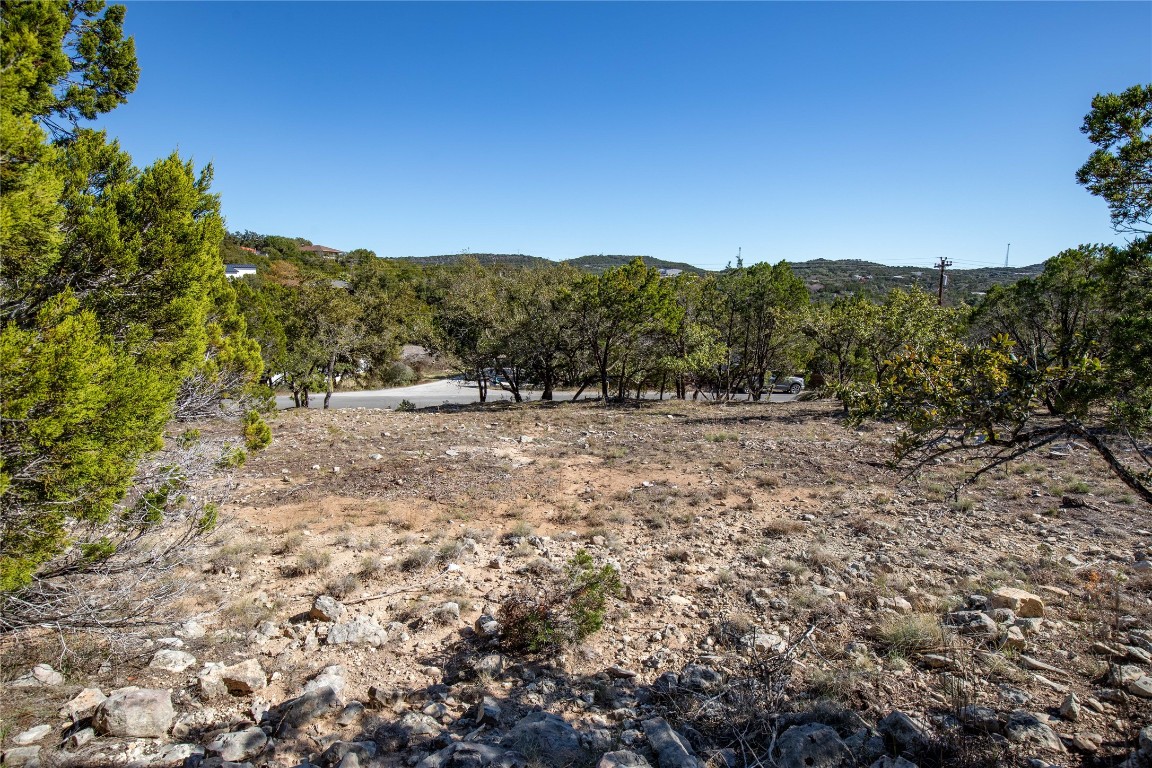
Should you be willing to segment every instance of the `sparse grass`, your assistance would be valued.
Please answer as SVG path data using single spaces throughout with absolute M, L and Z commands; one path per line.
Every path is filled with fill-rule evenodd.
M 719 443 L 739 440 L 739 434 L 728 432 L 716 432 L 714 433 L 709 433 L 704 436 L 706 441 L 710 442 Z
M 811 548 L 805 552 L 804 559 L 810 566 L 817 567 L 831 567 L 840 562 L 840 558 L 834 553 L 823 547 L 817 546 Z
M 1067 485 L 1064 489 L 1064 493 L 1085 494 L 1091 492 L 1093 486 L 1082 480 L 1078 480 Z
M 880 623 L 876 630 L 876 642 L 885 653 L 906 656 L 927 652 L 941 647 L 944 642 L 944 632 L 937 617 L 929 614 L 887 615 Z
M 384 569 L 384 564 L 379 557 L 373 555 L 369 555 L 361 558 L 358 565 L 357 574 L 363 580 L 371 580 L 381 575 Z
M 410 551 L 399 563 L 400 570 L 404 572 L 411 572 L 424 569 L 436 559 L 436 550 L 429 546 L 424 545 L 416 548 Z
M 514 538 L 526 538 L 535 534 L 535 530 L 531 524 L 526 521 L 522 520 L 515 524 L 503 534 L 502 540 L 506 542 Z
M 966 497 L 955 500 L 951 505 L 952 511 L 967 513 L 972 511 L 975 507 L 975 500 L 969 497 Z
M 223 612 L 223 618 L 226 626 L 249 629 L 262 621 L 268 620 L 274 617 L 274 610 L 261 601 L 246 597 L 237 600 L 229 604 Z
M 302 534 L 295 530 L 284 537 L 272 553 L 278 555 L 291 554 L 299 550 L 304 538 Z
M 282 572 L 285 576 L 296 577 L 315 574 L 327 568 L 331 561 L 331 557 L 328 552 L 319 550 L 310 550 L 299 555 L 294 562 L 282 567 Z
M 256 550 L 256 546 L 252 541 L 243 543 L 229 544 L 222 547 L 213 555 L 209 562 L 214 572 L 225 572 L 231 570 L 242 572 L 251 562 L 252 555 Z
M 763 532 L 766 537 L 773 538 L 780 538 L 795 535 L 805 530 L 806 526 L 802 522 L 789 519 L 778 519 L 769 521 L 765 524 Z
M 779 488 L 782 484 L 781 480 L 777 475 L 765 472 L 756 472 L 751 475 L 751 479 L 757 488 L 767 490 Z
M 338 599 L 342 599 L 352 594 L 363 585 L 356 574 L 346 574 L 346 575 L 330 581 L 325 585 L 324 589 L 325 593 Z
M 672 562 L 687 563 L 692 560 L 692 553 L 690 549 L 682 546 L 675 546 L 666 550 L 664 554 L 664 558 Z

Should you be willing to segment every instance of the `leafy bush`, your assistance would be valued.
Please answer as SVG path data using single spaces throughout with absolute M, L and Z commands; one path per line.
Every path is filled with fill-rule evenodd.
M 247 458 L 247 454 L 244 449 L 238 446 L 226 446 L 217 462 L 221 468 L 239 468 L 243 466 Z
M 498 618 L 501 625 L 503 642 L 509 649 L 536 653 L 581 642 L 602 627 L 608 598 L 620 596 L 622 587 L 618 571 L 611 565 L 597 566 L 587 551 L 580 549 L 568 562 L 564 572 L 556 577 L 552 584 L 536 595 L 515 594 L 504 601 L 499 610 Z
M 419 375 L 408 365 L 402 362 L 395 362 L 385 367 L 380 376 L 382 386 L 389 387 L 407 386 L 415 383 L 419 379 Z
M 268 446 L 272 441 L 271 429 L 254 408 L 245 415 L 243 425 L 243 434 L 247 448 L 252 451 L 260 450 Z

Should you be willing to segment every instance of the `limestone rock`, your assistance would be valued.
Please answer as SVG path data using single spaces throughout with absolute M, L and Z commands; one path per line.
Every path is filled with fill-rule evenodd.
M 794 726 L 785 731 L 778 741 L 779 757 L 777 761 L 778 768 L 835 768 L 852 763 L 852 754 L 833 728 L 817 723 L 811 723 L 806 725 Z
M 1053 729 L 1038 718 L 1034 713 L 1020 711 L 1012 713 L 1003 729 L 1003 735 L 1011 742 L 1054 752 L 1064 752 L 1063 744 Z
M 60 718 L 70 719 L 75 722 L 92 716 L 100 704 L 107 698 L 99 688 L 84 688 L 59 711 Z
M 283 703 L 275 711 L 274 720 L 277 724 L 276 734 L 284 738 L 295 730 L 324 715 L 330 710 L 342 705 L 338 695 L 330 686 L 323 686 L 307 691 L 299 697 Z
M 931 732 L 928 726 L 920 720 L 896 709 L 877 724 L 877 730 L 892 742 L 900 749 L 915 753 L 927 745 L 931 737 Z
M 388 638 L 387 632 L 374 617 L 366 616 L 358 616 L 349 622 L 337 623 L 330 627 L 326 641 L 327 645 L 358 644 L 368 645 L 372 647 L 379 647 L 385 644 Z
M 409 734 L 413 736 L 438 736 L 444 728 L 432 717 L 422 713 L 408 712 L 400 718 L 399 723 L 400 727 Z
M 499 747 L 482 743 L 461 741 L 455 742 L 425 758 L 417 764 L 417 768 L 525 768 L 527 760 L 517 752 L 505 750 Z
M 1145 699 L 1152 699 L 1152 677 L 1145 675 L 1141 676 L 1128 682 L 1126 686 L 1127 691 L 1134 696 Z
M 230 694 L 237 695 L 246 695 L 267 687 L 267 680 L 263 669 L 257 659 L 248 659 L 237 664 L 226 667 L 220 670 L 220 678 Z
M 657 754 L 660 768 L 701 768 L 701 762 L 696 756 L 690 744 L 672 728 L 664 718 L 654 718 L 643 721 L 643 730 L 653 751 Z
M 339 602 L 330 596 L 322 595 L 315 598 L 309 613 L 309 617 L 318 621 L 333 622 L 339 621 L 346 614 L 346 608 Z
M 476 705 L 473 718 L 477 724 L 495 727 L 499 727 L 501 720 L 502 710 L 496 699 L 490 696 L 484 696 Z
M 680 684 L 687 689 L 703 693 L 712 693 L 720 690 L 724 684 L 725 679 L 722 673 L 710 667 L 696 664 L 689 664 L 684 667 L 680 677 Z
M 12 738 L 12 743 L 19 746 L 24 746 L 32 744 L 43 739 L 52 732 L 52 726 L 45 724 L 41 724 L 24 731 Z
M 883 756 L 873 763 L 869 768 L 918 768 L 916 764 L 909 761 L 901 757 L 897 757 Z
M 1000 587 L 992 592 L 990 598 L 990 605 L 994 608 L 1009 608 L 1018 616 L 1022 618 L 1033 618 L 1044 617 L 1044 603 L 1040 597 L 1024 590 L 1008 587 Z
M 164 736 L 172 725 L 175 715 L 169 691 L 126 687 L 114 691 L 97 709 L 94 716 L 94 726 L 97 732 L 104 735 L 124 737 L 156 738 Z
M 11 687 L 37 687 L 61 685 L 64 681 L 63 675 L 55 670 L 49 664 L 38 664 L 29 672 L 7 684 Z
M 189 653 L 171 649 L 163 649 L 156 652 L 150 662 L 148 667 L 176 673 L 181 672 L 196 664 L 196 657 Z
M 597 768 L 652 768 L 646 759 L 637 753 L 626 750 L 620 750 L 604 753 L 597 764 Z
M 254 726 L 241 731 L 226 733 L 219 736 L 205 746 L 208 752 L 219 756 L 226 761 L 241 761 L 258 755 L 262 752 L 268 741 L 266 734 L 259 728 Z
M 377 750 L 376 744 L 371 741 L 337 741 L 329 746 L 320 756 L 319 760 L 320 766 L 331 766 L 346 765 L 347 757 L 354 756 L 356 764 L 364 764 L 376 756 Z
M 1062 703 L 1059 709 L 1059 713 L 1062 718 L 1071 722 L 1075 722 L 1079 720 L 1081 713 L 1081 705 L 1078 698 L 1075 693 L 1069 693 Z
M 10 748 L 3 752 L 3 763 L 6 768 L 39 768 L 42 764 L 39 755 L 41 748 L 39 745 Z
M 338 697 L 343 695 L 346 684 L 344 667 L 340 665 L 330 665 L 325 667 L 304 685 L 304 693 L 326 687 L 331 688 Z
M 557 715 L 545 712 L 533 712 L 523 718 L 511 729 L 505 742 L 513 745 L 520 751 L 537 751 L 549 755 L 549 761 L 558 764 L 579 764 L 588 758 L 581 744 L 578 734 L 572 726 Z

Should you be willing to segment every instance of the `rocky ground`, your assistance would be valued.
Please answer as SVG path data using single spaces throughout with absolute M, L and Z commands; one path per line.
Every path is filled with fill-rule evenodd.
M 1152 765 L 1152 534 L 1148 508 L 1137 502 L 1084 445 L 1057 445 L 951 494 L 967 468 L 943 463 L 910 482 L 885 466 L 895 434 L 889 425 L 847 429 L 831 401 L 724 406 L 666 402 L 634 408 L 539 404 L 410 412 L 354 410 L 281 413 L 273 423 L 275 443 L 240 469 L 230 517 L 181 577 L 188 586 L 177 623 L 160 627 L 132 654 L 85 653 L 74 639 L 65 655 L 47 633 L 4 645 L 3 732 L 6 765 L 386 766 L 430 768 L 599 767 L 722 768 L 865 765 Z M 578 646 L 536 655 L 512 650 L 500 622 L 504 601 L 555 584 L 579 549 L 618 568 L 625 588 L 609 605 L 602 630 Z

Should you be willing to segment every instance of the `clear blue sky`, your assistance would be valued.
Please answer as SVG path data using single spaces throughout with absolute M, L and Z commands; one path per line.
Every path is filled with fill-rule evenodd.
M 142 79 L 128 103 L 100 121 L 142 165 L 175 150 L 200 165 L 211 161 L 229 229 L 298 236 L 343 249 L 367 247 L 384 256 L 515 251 L 557 259 L 597 253 L 644 254 L 718 269 L 742 248 L 746 262 L 855 257 L 892 264 L 926 265 L 943 255 L 960 267 L 1002 263 L 1007 242 L 1015 265 L 1037 262 L 1080 242 L 1114 241 L 1104 204 L 1076 185 L 1073 174 L 1092 149 L 1078 129 L 1093 95 L 1152 80 L 1152 3 L 446 3 L 128 2 L 127 29 L 136 39 Z

